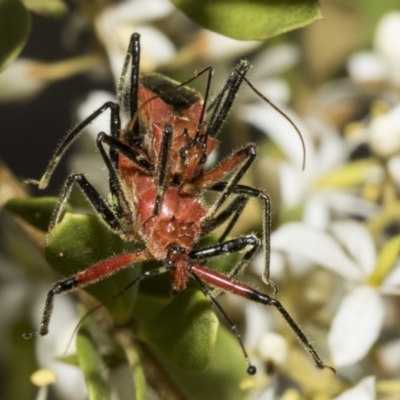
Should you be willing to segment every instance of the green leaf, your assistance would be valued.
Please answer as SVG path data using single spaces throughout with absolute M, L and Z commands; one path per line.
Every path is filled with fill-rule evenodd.
M 58 200 L 56 197 L 40 197 L 38 198 L 17 198 L 9 200 L 4 206 L 5 209 L 21 218 L 36 228 L 44 232 L 47 232 L 51 217 Z M 68 204 L 65 210 L 69 212 L 73 210 Z
M 65 15 L 68 11 L 68 7 L 63 0 L 23 0 L 26 7 L 30 10 L 44 16 L 59 18 Z
M 81 330 L 78 334 L 76 340 L 78 361 L 83 372 L 87 386 L 90 400 L 109 400 L 111 397 L 111 391 L 107 379 L 106 368 L 104 363 L 94 344 L 91 340 L 89 336 L 85 331 Z
M 387 242 L 385 244 L 381 250 L 379 254 L 376 267 L 374 271 L 370 276 L 368 280 L 371 284 L 375 286 L 379 286 L 388 275 L 394 266 L 396 260 L 400 254 L 400 235 L 396 235 Z
M 141 286 L 134 306 L 133 314 L 140 322 L 145 324 L 150 322 L 155 319 L 158 315 L 171 301 L 170 297 L 166 297 L 143 293 L 142 293 Z
M 104 223 L 94 216 L 86 215 L 78 215 L 66 213 L 62 221 L 51 233 L 46 251 L 46 259 L 53 268 L 65 276 L 71 276 L 115 255 L 128 250 L 134 250 L 136 244 L 124 242 L 120 237 L 108 230 Z M 102 302 L 106 301 L 121 290 L 136 277 L 140 274 L 141 269 L 136 266 L 127 268 L 114 275 L 85 288 L 86 291 Z M 130 289 L 107 305 L 113 315 L 115 322 L 121 324 L 126 322 L 131 314 L 136 295 L 136 290 Z
M 171 0 L 176 6 L 190 18 L 203 27 L 229 37 L 241 40 L 263 40 L 282 33 L 305 26 L 316 20 L 321 18 L 320 8 L 317 0 L 205 0 L 201 1 L 197 0 Z
M 147 384 L 143 368 L 139 354 L 132 345 L 129 349 L 131 356 L 133 360 L 133 364 L 132 368 L 135 390 L 135 400 L 146 400 L 147 396 Z
M 214 349 L 217 334 L 218 320 L 209 303 L 202 293 L 196 290 L 188 289 L 180 293 L 151 321 L 142 328 L 139 334 L 142 338 L 156 347 L 163 355 L 181 368 L 188 371 L 201 371 L 205 369 L 211 359 Z
M 0 71 L 6 68 L 18 55 L 24 46 L 27 40 L 29 34 L 31 22 L 29 13 L 20 0 L 0 0 Z
M 176 381 L 180 383 L 192 400 L 207 400 L 211 399 L 226 400 L 241 400 L 246 398 L 245 382 L 248 381 L 249 377 L 246 372 L 247 366 L 238 342 L 232 333 L 224 326 L 220 326 L 218 330 L 217 338 L 213 355 L 209 364 L 205 370 L 201 372 L 193 373 L 183 370 L 171 364 L 168 367 Z

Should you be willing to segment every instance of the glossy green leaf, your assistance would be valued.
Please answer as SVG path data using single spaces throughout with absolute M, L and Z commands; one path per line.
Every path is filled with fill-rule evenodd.
M 89 398 L 91 400 L 109 400 L 111 397 L 111 390 L 108 383 L 105 365 L 97 348 L 90 338 L 88 334 L 81 330 L 78 334 L 76 339 L 77 353 L 77 357 L 87 385 Z
M 385 244 L 381 250 L 379 254 L 376 267 L 374 271 L 368 279 L 371 284 L 375 286 L 379 286 L 382 282 L 388 275 L 394 266 L 396 260 L 400 255 L 400 235 L 396 235 L 387 242 Z
M 150 322 L 155 319 L 160 312 L 168 305 L 171 300 L 170 297 L 158 296 L 157 295 L 144 293 L 140 290 L 137 297 L 134 307 L 133 314 L 140 322 L 145 324 Z
M 34 227 L 44 232 L 47 232 L 50 220 L 55 207 L 58 201 L 58 199 L 54 197 L 41 197 L 37 198 L 17 198 L 9 200 L 4 206 L 5 209 L 18 216 Z M 69 212 L 73 210 L 68 204 L 65 210 Z
M 207 400 L 211 399 L 226 400 L 241 400 L 246 398 L 246 390 L 242 384 L 250 378 L 246 372 L 247 366 L 239 344 L 237 340 L 229 330 L 223 326 L 219 326 L 214 352 L 210 362 L 205 370 L 201 372 L 192 373 L 181 369 L 172 364 L 168 365 L 168 369 L 189 395 L 190 399 L 195 400 Z
M 64 16 L 68 11 L 67 6 L 63 0 L 23 0 L 24 4 L 28 9 L 41 15 L 46 16 L 58 18 Z
M 170 0 L 189 17 L 204 28 L 211 30 L 226 36 L 241 40 L 263 40 L 282 33 L 305 26 L 316 20 L 321 18 L 320 8 L 317 0 L 206 0 L 202 1 L 194 0 Z
M 0 71 L 6 68 L 18 55 L 24 46 L 28 38 L 31 22 L 29 13 L 23 4 L 20 0 L 0 0 Z
M 188 371 L 201 371 L 205 369 L 209 362 L 212 356 L 216 339 L 218 324 L 218 320 L 209 303 L 203 294 L 197 290 L 187 289 L 180 293 L 151 321 L 142 328 L 140 335 L 143 339 L 155 346 L 163 355 L 181 368 Z
M 51 266 L 65 276 L 71 276 L 97 263 L 127 250 L 133 250 L 136 245 L 124 242 L 120 237 L 112 233 L 97 217 L 88 215 L 78 215 L 66 213 L 62 221 L 51 233 L 46 251 L 46 258 Z M 85 288 L 86 291 L 102 302 L 106 301 L 121 290 L 140 273 L 140 268 L 136 266 L 127 268 L 111 276 Z M 135 298 L 136 290 L 131 289 L 107 305 L 113 315 L 115 322 L 120 323 L 126 322 L 131 314 Z

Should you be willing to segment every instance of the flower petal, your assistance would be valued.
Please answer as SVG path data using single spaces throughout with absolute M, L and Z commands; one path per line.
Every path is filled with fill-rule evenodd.
M 38 75 L 36 74 L 46 65 L 37 61 L 26 59 L 18 59 L 7 69 L 0 74 L 0 103 L 5 103 L 7 102 L 24 100 L 37 94 L 46 87 L 47 82 Z
M 174 6 L 167 0 L 153 0 L 150 2 L 147 0 L 137 0 L 124 2 L 117 5 L 114 5 L 105 9 L 103 13 L 102 17 L 112 19 L 115 21 L 131 21 L 132 23 L 139 24 L 159 19 L 165 17 L 174 10 Z
M 385 287 L 390 288 L 388 287 L 393 287 L 393 288 L 397 287 L 397 291 L 399 291 L 400 289 L 400 257 L 396 262 L 392 269 L 385 279 L 381 287 L 381 289 L 385 290 Z
M 379 54 L 386 60 L 389 65 L 391 78 L 394 83 L 400 83 L 400 75 L 398 66 L 400 61 L 400 54 L 399 47 L 395 43 L 400 34 L 400 11 L 393 11 L 383 16 L 379 22 L 376 30 L 374 46 Z
M 134 31 L 142 34 L 141 45 L 141 71 L 152 71 L 160 64 L 169 61 L 175 54 L 175 48 L 172 42 L 160 31 L 149 24 L 145 24 L 147 20 L 160 18 L 168 14 L 173 8 L 170 3 L 165 0 L 157 0 L 150 3 L 151 7 L 149 9 L 149 1 L 139 0 L 132 2 L 126 2 L 116 7 L 109 8 L 102 12 L 96 20 L 95 26 L 99 40 L 104 43 L 108 56 L 113 74 L 117 82 L 119 78 L 131 35 Z M 153 14 L 154 7 L 158 10 Z
M 334 400 L 360 400 L 358 399 L 367 400 L 375 400 L 376 396 L 375 386 L 375 382 L 376 378 L 372 375 L 361 380 L 357 385 L 350 389 L 345 391 L 340 395 L 334 398 Z
M 366 218 L 370 216 L 377 211 L 379 207 L 375 204 L 362 199 L 358 196 L 354 195 L 350 193 L 335 191 L 332 190 L 327 197 L 329 199 L 330 207 L 338 213 L 345 216 L 350 214 L 350 215 L 362 217 Z
M 283 226 L 273 233 L 272 238 L 272 247 L 274 251 L 282 251 L 296 255 L 302 256 L 317 264 L 343 276 L 351 280 L 361 280 L 363 276 L 357 265 L 348 257 L 342 248 L 331 236 L 326 233 L 310 227 L 304 224 L 298 223 L 291 223 Z
M 288 358 L 289 352 L 288 344 L 286 340 L 282 335 L 272 332 L 264 332 L 264 334 L 260 337 L 257 348 L 258 354 L 264 362 L 272 361 L 278 365 L 283 365 L 287 362 Z
M 275 46 L 264 51 L 263 51 L 255 58 L 253 63 L 254 67 L 251 75 L 253 80 L 257 79 L 258 80 L 270 76 L 280 74 L 295 66 L 300 60 L 301 55 L 299 47 L 297 45 L 290 43 L 286 43 L 284 44 Z
M 313 117 L 307 117 L 307 124 L 313 133 L 314 139 L 318 144 L 318 145 L 313 158 L 307 156 L 307 160 L 306 167 L 314 170 L 314 175 L 317 176 L 328 172 L 340 165 L 346 160 L 347 154 L 343 139 L 337 129 L 333 126 L 320 120 L 320 119 Z M 309 148 L 307 148 L 307 152 L 309 153 Z
M 300 171 L 300 168 L 296 168 L 286 162 L 282 162 L 284 163 L 280 163 L 280 168 L 278 169 L 279 177 L 281 184 L 281 196 L 283 205 L 288 208 L 294 208 L 300 204 L 303 200 L 306 194 L 306 192 L 309 186 L 307 176 Z
M 391 179 L 393 179 L 397 185 L 398 186 L 400 186 L 400 155 L 398 155 L 391 157 L 388 161 L 387 166 L 390 173 Z
M 246 328 L 245 337 L 246 346 L 250 348 L 255 348 L 257 345 L 261 337 L 272 330 L 274 326 L 273 316 L 266 309 L 253 302 L 247 302 L 244 307 L 245 307 Z
M 260 101 L 254 104 L 240 107 L 238 111 L 238 117 L 250 124 L 257 127 L 272 139 L 286 155 L 289 160 L 295 165 L 301 167 L 303 160 L 303 152 L 301 144 L 296 132 L 287 119 L 271 107 L 268 107 L 265 103 Z M 291 110 L 281 104 L 276 104 L 295 124 L 301 132 L 307 149 L 313 148 L 313 144 L 309 138 L 309 132 L 307 128 L 298 116 Z
M 361 268 L 366 277 L 373 271 L 377 259 L 375 245 L 369 232 L 363 224 L 353 221 L 347 220 L 349 221 L 344 221 L 336 222 L 331 225 L 330 229 L 339 242 L 347 249 L 349 253 Z
M 285 80 L 277 78 L 268 78 L 270 79 L 265 79 L 260 82 L 257 82 L 257 90 L 273 102 L 286 103 L 290 102 L 291 94 L 291 89 L 289 85 Z M 254 93 L 251 92 L 252 98 L 248 100 L 254 100 Z
M 240 58 L 245 54 L 254 50 L 261 45 L 262 42 L 258 41 L 247 41 L 237 40 L 208 30 L 202 30 L 197 40 L 204 46 L 204 55 L 198 52 L 198 55 L 202 55 L 208 61 L 222 60 L 232 58 Z
M 111 93 L 106 91 L 100 90 L 95 90 L 88 94 L 83 102 L 78 105 L 76 113 L 77 113 L 78 121 L 83 121 L 96 110 L 102 106 L 107 102 L 111 101 L 115 101 L 115 96 Z M 111 112 L 107 111 L 102 113 L 91 122 L 85 129 L 92 137 L 93 147 L 94 145 L 94 141 L 99 133 L 103 131 L 103 132 L 110 133 L 108 130 L 110 125 L 110 113 Z
M 387 371 L 394 376 L 397 375 L 400 370 L 400 339 L 396 339 L 386 343 L 382 346 L 380 346 L 378 353 L 379 361 L 380 365 Z M 400 381 L 399 384 L 400 386 Z
M 307 225 L 323 230 L 328 226 L 331 217 L 330 212 L 326 198 L 325 193 L 321 192 L 313 192 L 308 198 L 307 202 L 305 204 L 303 214 L 303 220 Z
M 328 339 L 331 352 L 335 365 L 340 367 L 352 364 L 363 358 L 377 339 L 383 322 L 385 311 L 383 302 L 376 291 L 372 288 L 368 286 L 363 286 L 357 288 L 345 296 L 340 305 L 337 313 L 333 320 Z
M 360 84 L 383 81 L 386 79 L 388 71 L 388 67 L 384 59 L 377 54 L 369 51 L 362 51 L 364 52 L 359 52 L 351 56 L 347 63 L 347 67 L 349 75 L 354 82 Z

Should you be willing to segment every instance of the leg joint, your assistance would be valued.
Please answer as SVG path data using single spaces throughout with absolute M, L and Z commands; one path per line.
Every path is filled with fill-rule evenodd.
M 55 284 L 52 290 L 53 295 L 57 294 L 64 293 L 72 290 L 76 288 L 78 282 L 76 278 L 75 277 L 71 277 L 64 280 Z

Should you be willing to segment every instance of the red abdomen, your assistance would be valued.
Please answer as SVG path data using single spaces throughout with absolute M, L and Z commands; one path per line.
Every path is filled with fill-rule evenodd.
M 174 187 L 167 188 L 161 200 L 161 205 L 158 215 L 153 215 L 157 191 L 157 186 L 145 177 L 139 176 L 134 177 L 134 186 L 133 191 L 135 198 L 136 212 L 136 226 L 140 228 L 140 233 L 147 245 L 154 258 L 161 260 L 166 258 L 168 249 L 173 243 L 190 251 L 195 243 L 199 238 L 201 234 L 201 222 L 207 211 L 198 198 Z

